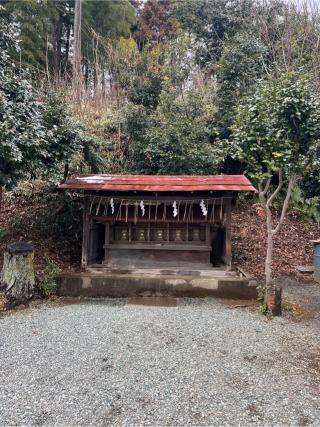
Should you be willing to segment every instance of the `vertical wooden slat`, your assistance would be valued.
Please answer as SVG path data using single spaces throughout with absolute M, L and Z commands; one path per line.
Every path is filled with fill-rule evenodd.
M 150 241 L 151 239 L 151 232 L 150 228 L 151 228 L 150 222 L 148 222 L 147 231 L 147 241 Z
M 109 248 L 108 246 L 110 242 L 110 224 L 107 222 L 105 225 L 105 234 L 104 251 L 104 263 L 107 263 L 108 261 L 108 254 Z
M 231 232 L 231 199 L 225 199 L 226 218 L 225 229 L 225 261 L 227 269 L 227 270 L 231 270 L 232 264 L 232 253 Z
M 85 197 L 84 203 L 83 220 L 83 228 L 82 249 L 82 256 L 81 265 L 84 270 L 87 267 L 88 257 L 89 232 L 89 226 L 90 228 L 89 219 L 89 198 Z
M 206 244 L 208 246 L 212 245 L 211 244 L 210 239 L 210 224 L 206 224 L 205 234 Z

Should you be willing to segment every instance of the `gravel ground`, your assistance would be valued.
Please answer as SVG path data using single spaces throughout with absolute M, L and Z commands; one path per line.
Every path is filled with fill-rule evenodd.
M 280 318 L 269 321 L 249 309 L 230 309 L 216 300 L 192 300 L 184 299 L 174 308 L 125 306 L 123 301 L 78 304 L 57 306 L 48 304 L 38 308 L 29 309 L 0 319 L 0 425 L 175 425 L 320 425 L 320 333 L 311 322 L 296 323 Z

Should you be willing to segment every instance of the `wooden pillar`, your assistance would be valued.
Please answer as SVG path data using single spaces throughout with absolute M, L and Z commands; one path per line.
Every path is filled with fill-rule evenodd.
M 107 264 L 108 262 L 108 257 L 110 238 L 110 225 L 109 223 L 105 223 L 105 231 L 104 248 L 104 258 L 103 263 Z M 130 228 L 129 230 L 129 241 L 130 239 Z
M 85 197 L 84 205 L 83 220 L 83 228 L 82 249 L 82 256 L 81 265 L 84 270 L 87 266 L 88 260 L 88 255 L 89 235 L 90 228 L 89 211 L 89 197 Z
M 231 199 L 227 198 L 229 199 L 225 199 L 226 218 L 225 227 L 225 261 L 227 270 L 231 270 L 232 264 L 232 254 L 231 233 Z

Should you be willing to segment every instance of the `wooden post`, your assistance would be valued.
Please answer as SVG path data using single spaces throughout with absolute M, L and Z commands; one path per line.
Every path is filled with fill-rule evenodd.
M 232 267 L 232 253 L 231 232 L 231 199 L 227 198 L 229 199 L 225 199 L 226 218 L 225 229 L 225 261 L 227 270 L 230 271 Z
M 16 302 L 23 302 L 31 298 L 33 295 L 35 283 L 34 264 L 34 256 L 33 245 L 30 243 L 22 242 L 18 242 L 7 245 L 4 255 L 4 261 L 0 279 L 1 287 L 5 287 L 5 292 L 7 299 Z
M 104 254 L 104 259 L 103 261 L 106 265 L 108 261 L 108 255 L 110 239 L 110 225 L 107 221 L 107 223 L 105 223 L 105 229 Z M 130 240 L 130 235 L 131 231 L 130 230 L 132 229 L 129 229 L 129 238 Z
M 82 256 L 81 265 L 83 269 L 86 269 L 88 260 L 88 253 L 89 233 L 90 228 L 89 213 L 89 198 L 85 197 L 84 205 L 83 220 L 83 228 L 82 249 Z
M 209 246 L 211 245 L 210 236 L 210 224 L 206 224 L 205 233 L 205 235 L 206 245 Z

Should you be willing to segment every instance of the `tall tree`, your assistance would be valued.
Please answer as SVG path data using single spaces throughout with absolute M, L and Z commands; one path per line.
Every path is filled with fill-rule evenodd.
M 2 4 L 5 8 L 12 22 L 18 23 L 18 37 L 20 40 L 20 50 L 14 54 L 17 62 L 22 62 L 23 66 L 28 66 L 43 71 L 48 70 L 50 58 L 52 54 L 52 38 L 54 23 L 57 11 L 54 5 L 48 0 L 26 0 L 22 1 L 16 0 L 2 0 Z
M 219 129 L 220 137 L 224 138 L 228 137 L 229 129 L 235 114 L 235 108 L 243 96 L 248 95 L 254 92 L 258 79 L 262 77 L 265 71 L 264 66 L 264 57 L 266 49 L 260 41 L 257 33 L 249 32 L 239 32 L 234 37 L 225 39 L 220 59 L 217 65 L 217 119 L 219 123 Z
M 52 6 L 56 11 L 55 18 L 53 23 L 52 46 L 52 70 L 54 78 L 59 81 L 61 77 L 65 76 L 66 72 L 68 72 L 69 62 L 70 42 L 73 24 L 74 14 L 74 0 L 50 0 Z
M 105 86 L 107 64 L 110 60 L 111 53 L 109 47 L 109 41 L 114 41 L 121 37 L 128 38 L 131 34 L 131 27 L 135 24 L 136 20 L 135 10 L 128 0 L 111 0 L 103 2 L 96 0 L 85 0 L 83 3 L 83 19 L 82 42 L 84 62 L 84 67 L 85 79 L 88 86 L 92 79 L 95 89 L 100 79 L 102 85 Z
M 196 44 L 195 45 L 198 62 L 203 66 L 217 62 L 221 56 L 224 40 L 226 36 L 231 37 L 241 30 L 249 30 L 252 26 L 252 12 L 253 0 L 189 0 L 187 1 L 180 1 L 176 2 L 176 14 L 177 18 L 185 30 L 194 35 Z
M 320 150 L 320 100 L 315 94 L 312 85 L 305 77 L 295 73 L 285 73 L 278 78 L 260 83 L 256 93 L 238 108 L 238 112 L 233 129 L 234 146 L 237 150 L 237 156 L 247 165 L 248 171 L 257 183 L 260 201 L 266 212 L 267 246 L 267 252 L 265 265 L 266 287 L 273 287 L 272 272 L 273 241 L 283 222 L 285 217 L 292 191 L 299 179 L 315 166 L 319 168 Z M 281 191 L 286 191 L 279 220 L 275 221 L 272 209 L 273 203 Z M 272 187 L 272 181 L 275 177 L 277 183 L 276 187 Z
M 81 64 L 82 60 L 81 55 L 81 39 L 82 17 L 82 4 L 81 0 L 75 0 L 75 5 L 74 28 L 74 41 L 73 64 L 73 71 L 72 75 L 73 93 L 74 99 L 76 102 L 79 101 L 81 94 L 82 81 Z
M 131 34 L 131 26 L 135 24 L 136 20 L 135 14 L 135 10 L 128 0 L 111 0 L 107 1 L 91 0 L 85 0 L 83 3 L 83 19 L 85 27 L 84 36 L 83 34 L 84 40 L 88 35 L 90 39 L 90 28 L 102 36 L 111 38 L 123 36 L 128 38 Z
M 146 0 L 148 1 L 136 4 L 137 16 L 137 23 L 134 28 L 133 35 L 141 51 L 147 43 L 152 44 L 158 44 L 170 40 L 176 36 L 179 23 L 175 17 L 173 5 L 174 5 L 174 0 Z
M 183 93 L 178 89 L 174 87 L 167 81 L 160 95 L 159 103 L 155 111 L 150 115 L 146 115 L 146 109 L 141 106 L 135 106 L 130 110 L 133 114 L 127 124 L 132 137 L 129 146 L 129 158 L 131 170 L 141 173 L 166 174 L 208 174 L 217 172 L 221 158 L 221 152 L 215 147 L 210 138 L 214 127 L 212 121 L 213 112 L 212 101 L 208 88 L 193 87 Z

